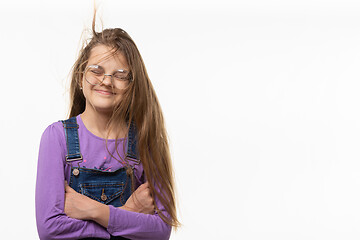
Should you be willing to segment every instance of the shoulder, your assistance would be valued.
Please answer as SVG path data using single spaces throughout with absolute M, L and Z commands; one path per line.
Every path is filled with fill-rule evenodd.
M 64 160 L 67 152 L 66 145 L 65 134 L 63 130 L 62 122 L 53 122 L 52 124 L 48 125 L 42 134 L 40 142 L 39 150 L 39 154 L 38 161 L 40 166 L 47 166 L 48 163 L 61 162 Z M 50 158 L 53 160 L 49 161 L 49 159 Z
M 65 134 L 63 129 L 63 125 L 61 121 L 56 121 L 58 122 L 54 122 L 47 127 L 44 131 L 41 138 L 41 144 L 51 143 L 52 144 L 57 143 L 61 145 L 65 142 Z

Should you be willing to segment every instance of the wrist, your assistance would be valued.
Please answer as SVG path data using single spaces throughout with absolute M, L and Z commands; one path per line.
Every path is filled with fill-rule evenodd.
M 101 216 L 105 216 L 109 215 L 109 207 L 107 205 L 96 202 L 93 207 L 89 212 L 89 220 L 97 221 L 103 217 Z
M 132 208 L 125 205 L 122 206 L 117 208 L 119 208 L 127 211 L 136 212 L 138 212 L 136 210 Z
M 90 219 L 88 219 L 96 222 L 106 228 L 108 227 L 108 225 L 110 214 L 110 210 L 109 206 L 101 203 L 96 202 L 96 204 L 94 204 L 94 206 L 90 212 L 89 210 Z

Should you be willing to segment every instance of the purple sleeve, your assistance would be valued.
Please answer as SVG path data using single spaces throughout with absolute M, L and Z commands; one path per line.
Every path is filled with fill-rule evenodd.
M 170 238 L 171 231 L 171 227 L 163 221 L 157 213 L 153 215 L 133 212 L 124 210 L 110 205 L 110 216 L 107 230 L 111 235 L 116 236 L 121 236 L 135 240 L 145 239 L 150 240 L 162 240 Z M 155 200 L 160 211 L 161 211 L 167 216 L 168 216 L 164 208 L 156 198 Z
M 38 232 L 40 239 L 75 239 L 89 237 L 96 237 L 109 239 L 110 235 L 105 228 L 94 222 L 74 219 L 67 217 L 64 212 L 64 182 L 65 178 L 64 171 L 64 160 L 65 154 L 64 149 L 64 144 L 61 144 L 61 140 L 65 141 L 64 134 L 61 133 L 62 127 L 61 123 L 54 123 L 47 128 L 43 134 L 41 139 L 39 153 L 37 174 L 36 187 L 36 195 L 35 199 L 36 205 L 36 219 Z

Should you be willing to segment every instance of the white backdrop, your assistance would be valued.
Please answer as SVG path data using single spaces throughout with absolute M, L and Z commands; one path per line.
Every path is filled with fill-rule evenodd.
M 183 227 L 172 234 L 171 239 L 240 239 L 253 240 L 274 239 L 278 240 L 317 239 L 360 239 L 360 151 L 359 73 L 360 59 L 360 2 L 347 0 L 280 0 L 164 1 L 124 1 L 99 1 L 99 15 L 103 20 L 104 27 L 122 27 L 133 37 L 142 55 L 164 111 L 170 138 L 179 196 L 179 214 Z M 41 134 L 49 124 L 66 117 L 68 104 L 66 86 L 68 75 L 77 55 L 82 30 L 91 26 L 93 4 L 91 0 L 33 1 L 2 1 L 0 5 L 1 122 L 1 143 L 2 166 L 0 170 L 1 198 L 1 217 L 0 233 L 8 239 L 37 239 L 34 204 L 34 193 L 38 150 Z

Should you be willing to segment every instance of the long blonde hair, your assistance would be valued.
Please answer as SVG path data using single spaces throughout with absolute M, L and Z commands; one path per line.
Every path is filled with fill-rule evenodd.
M 169 216 L 164 215 L 161 211 L 157 211 L 159 215 L 167 224 L 177 228 L 180 224 L 177 218 L 176 209 L 173 171 L 169 149 L 167 133 L 165 127 L 162 111 L 153 87 L 151 83 L 142 58 L 139 51 L 131 37 L 123 30 L 119 28 L 107 29 L 97 33 L 95 29 L 96 10 L 95 9 L 92 24 L 92 38 L 81 48 L 78 58 L 73 67 L 71 75 L 70 92 L 70 112 L 69 117 L 77 116 L 85 110 L 85 98 L 80 88 L 80 84 L 83 77 L 84 71 L 92 50 L 95 46 L 103 45 L 111 48 L 113 54 L 120 51 L 126 58 L 129 66 L 132 80 L 124 91 L 121 99 L 114 109 L 108 125 L 110 129 L 118 129 L 119 124 L 124 122 L 124 119 L 128 124 L 128 129 L 131 122 L 134 122 L 137 129 L 138 151 L 141 162 L 153 196 L 159 199 Z M 155 202 L 156 211 L 158 207 Z

